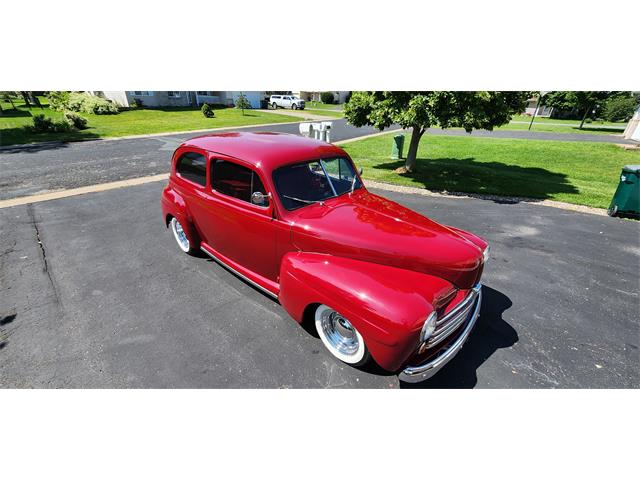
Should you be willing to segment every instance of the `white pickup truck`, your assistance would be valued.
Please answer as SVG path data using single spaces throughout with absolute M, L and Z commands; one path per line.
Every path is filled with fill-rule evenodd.
M 303 110 L 305 107 L 305 101 L 296 96 L 290 95 L 271 95 L 269 102 L 273 109 L 282 108 L 299 109 Z

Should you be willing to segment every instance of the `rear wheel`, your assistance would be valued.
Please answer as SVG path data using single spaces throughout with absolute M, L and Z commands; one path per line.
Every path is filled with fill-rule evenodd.
M 323 343 L 333 356 L 346 363 L 355 366 L 362 366 L 369 362 L 370 358 L 370 354 L 365 344 L 363 337 L 358 331 L 347 319 L 331 308 L 323 304 L 318 306 L 315 312 L 315 321 L 316 329 Z
M 614 206 L 609 207 L 607 211 L 607 214 L 612 217 L 613 217 L 617 214 L 618 210 L 618 209 L 617 205 L 612 205 Z
M 272 107 L 275 111 L 277 108 L 277 103 L 273 102 L 272 105 Z
M 297 106 L 294 102 L 294 104 L 292 104 L 292 108 L 293 110 L 297 110 Z
M 173 233 L 177 243 L 180 249 L 185 253 L 194 254 L 195 252 L 182 226 L 178 220 L 174 216 L 170 222 L 170 227 Z

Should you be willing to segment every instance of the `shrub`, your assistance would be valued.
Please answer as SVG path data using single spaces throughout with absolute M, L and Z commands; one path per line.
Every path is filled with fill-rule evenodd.
M 143 102 L 141 99 L 137 98 L 133 98 L 131 102 L 130 103 L 130 108 L 139 108 L 143 106 Z
M 333 104 L 334 102 L 334 94 L 331 92 L 322 92 L 320 98 L 323 104 Z
M 602 114 L 604 119 L 611 122 L 618 122 L 627 121 L 632 117 L 637 106 L 635 97 L 630 96 L 628 97 L 616 97 L 608 99 L 604 107 Z
M 55 132 L 66 132 L 70 131 L 75 130 L 74 124 L 68 119 L 64 116 L 61 120 L 54 122 L 53 123 L 52 131 Z
M 65 112 L 64 117 L 73 127 L 79 130 L 87 129 L 87 119 L 75 113 L 71 112 Z
M 80 101 L 80 108 L 73 111 L 78 111 L 86 113 L 92 113 L 98 115 L 116 114 L 120 112 L 118 106 L 110 101 L 100 97 L 83 94 L 76 94 L 83 97 Z
M 204 103 L 201 108 L 201 110 L 203 114 L 206 118 L 212 118 L 216 115 L 215 114 L 213 107 L 208 103 Z
M 69 98 L 71 93 L 67 91 L 52 91 L 47 94 L 48 99 L 50 108 L 54 110 L 61 111 L 68 109 Z
M 74 125 L 71 120 L 70 120 L 65 117 L 57 122 L 43 114 L 38 114 L 33 116 L 33 131 L 37 133 L 56 132 L 67 132 L 74 129 Z
M 99 114 L 115 114 L 119 113 L 118 106 L 107 99 L 82 93 L 74 92 L 50 92 L 48 96 L 51 108 L 60 111 L 67 111 Z
M 33 131 L 37 133 L 42 133 L 46 132 L 53 131 L 54 124 L 53 120 L 49 117 L 47 117 L 43 114 L 37 114 L 32 117 L 33 125 Z

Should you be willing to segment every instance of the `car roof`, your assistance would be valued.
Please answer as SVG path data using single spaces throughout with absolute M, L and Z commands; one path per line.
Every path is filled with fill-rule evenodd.
M 240 159 L 258 168 L 269 172 L 283 165 L 336 155 L 345 156 L 345 152 L 340 148 L 328 143 L 302 136 L 276 132 L 225 132 L 196 137 L 184 142 L 182 146 L 194 147 Z

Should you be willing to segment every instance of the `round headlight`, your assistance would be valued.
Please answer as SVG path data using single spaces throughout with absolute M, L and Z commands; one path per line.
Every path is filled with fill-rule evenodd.
M 427 319 L 424 324 L 421 331 L 420 337 L 420 341 L 423 342 L 427 341 L 433 333 L 436 327 L 437 314 L 436 312 L 432 312 Z

